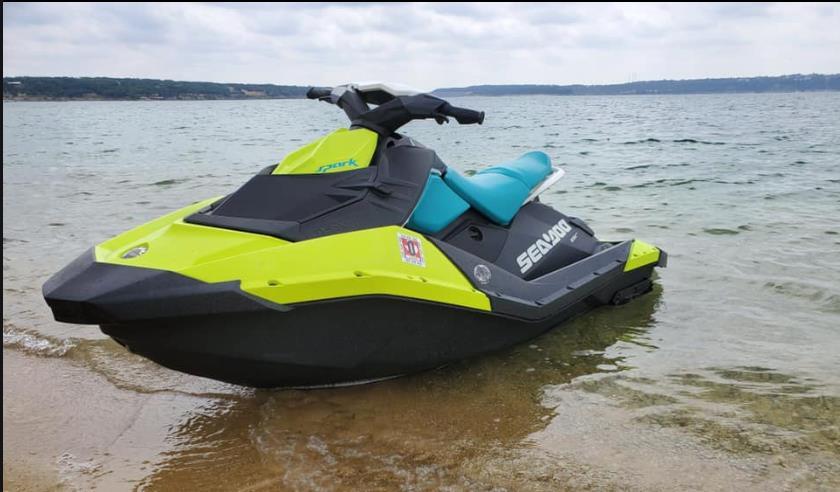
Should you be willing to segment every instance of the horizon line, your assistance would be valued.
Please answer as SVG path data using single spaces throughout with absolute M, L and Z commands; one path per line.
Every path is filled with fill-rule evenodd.
M 711 80 L 777 78 L 800 76 L 823 76 L 827 77 L 840 76 L 840 72 L 834 73 L 814 73 L 792 73 L 776 75 L 765 75 L 693 78 L 677 79 L 665 78 L 661 79 L 635 80 L 626 82 L 593 84 L 579 83 L 563 84 L 553 83 L 477 83 L 459 86 L 442 86 L 431 90 L 430 92 L 445 89 L 462 89 L 474 87 L 489 86 L 503 87 L 508 86 L 567 87 L 582 86 L 614 86 L 655 82 L 678 82 Z M 3 75 L 4 84 L 9 79 L 40 78 L 69 79 L 100 79 L 151 80 L 174 82 L 246 85 L 269 85 L 291 87 L 310 87 L 318 84 L 300 84 L 268 82 L 216 82 L 205 80 L 179 80 L 167 78 L 132 77 L 122 76 L 79 76 L 57 75 L 25 75 L 9 76 Z

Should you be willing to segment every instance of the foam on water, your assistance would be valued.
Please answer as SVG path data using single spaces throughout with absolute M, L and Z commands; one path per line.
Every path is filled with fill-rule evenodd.
M 77 341 L 69 339 L 58 339 L 33 331 L 15 328 L 4 324 L 3 331 L 3 345 L 4 349 L 13 349 L 22 351 L 26 353 L 40 356 L 61 357 L 65 356 L 68 352 L 77 346 Z

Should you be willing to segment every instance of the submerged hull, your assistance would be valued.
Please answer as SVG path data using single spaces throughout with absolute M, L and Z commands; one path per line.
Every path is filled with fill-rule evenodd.
M 270 303 L 243 292 L 235 282 L 207 284 L 171 272 L 98 263 L 91 252 L 79 258 L 44 286 L 45 296 L 57 320 L 100 325 L 101 330 L 131 351 L 172 369 L 227 382 L 254 387 L 302 387 L 358 383 L 417 372 L 504 348 L 536 337 L 567 319 L 599 305 L 624 302 L 651 289 L 650 278 L 654 264 L 623 272 L 623 262 L 603 258 L 610 269 L 604 269 L 584 283 L 560 290 L 560 295 L 527 313 L 528 306 L 498 291 L 491 298 L 495 310 L 487 311 L 394 296 L 362 296 L 285 305 Z M 619 257 L 624 253 L 618 245 L 604 254 Z

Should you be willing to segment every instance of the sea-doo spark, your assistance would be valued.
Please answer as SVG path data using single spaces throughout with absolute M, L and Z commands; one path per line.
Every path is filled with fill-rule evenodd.
M 435 152 L 397 130 L 413 120 L 433 119 L 442 124 L 453 118 L 461 124 L 482 124 L 485 113 L 454 106 L 432 95 L 381 84 L 349 84 L 330 88 L 311 88 L 306 96 L 339 106 L 349 118 L 350 124 L 304 146 L 260 172 L 231 194 L 197 202 L 96 245 L 47 281 L 42 291 L 57 321 L 100 325 L 102 331 L 131 351 L 175 370 L 238 384 L 260 387 L 319 386 L 369 381 L 411 373 L 497 350 L 533 338 L 572 316 L 599 305 L 623 303 L 650 290 L 652 269 L 666 264 L 666 253 L 653 246 L 634 239 L 617 242 L 600 242 L 584 221 L 561 213 L 539 201 L 539 195 L 563 175 L 544 152 L 535 151 L 467 176 L 446 165 Z

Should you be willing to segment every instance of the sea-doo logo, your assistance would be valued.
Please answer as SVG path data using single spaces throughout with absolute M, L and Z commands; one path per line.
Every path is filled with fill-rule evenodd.
M 539 261 L 571 231 L 571 227 L 565 220 L 561 219 L 558 223 L 542 235 L 542 238 L 538 239 L 532 244 L 521 254 L 517 258 L 517 262 L 520 267 L 520 271 L 524 274 L 529 270 Z
M 343 161 L 323 165 L 318 168 L 317 173 L 325 173 L 334 169 L 345 167 L 350 167 L 357 168 L 358 166 L 357 162 L 353 158 Z

